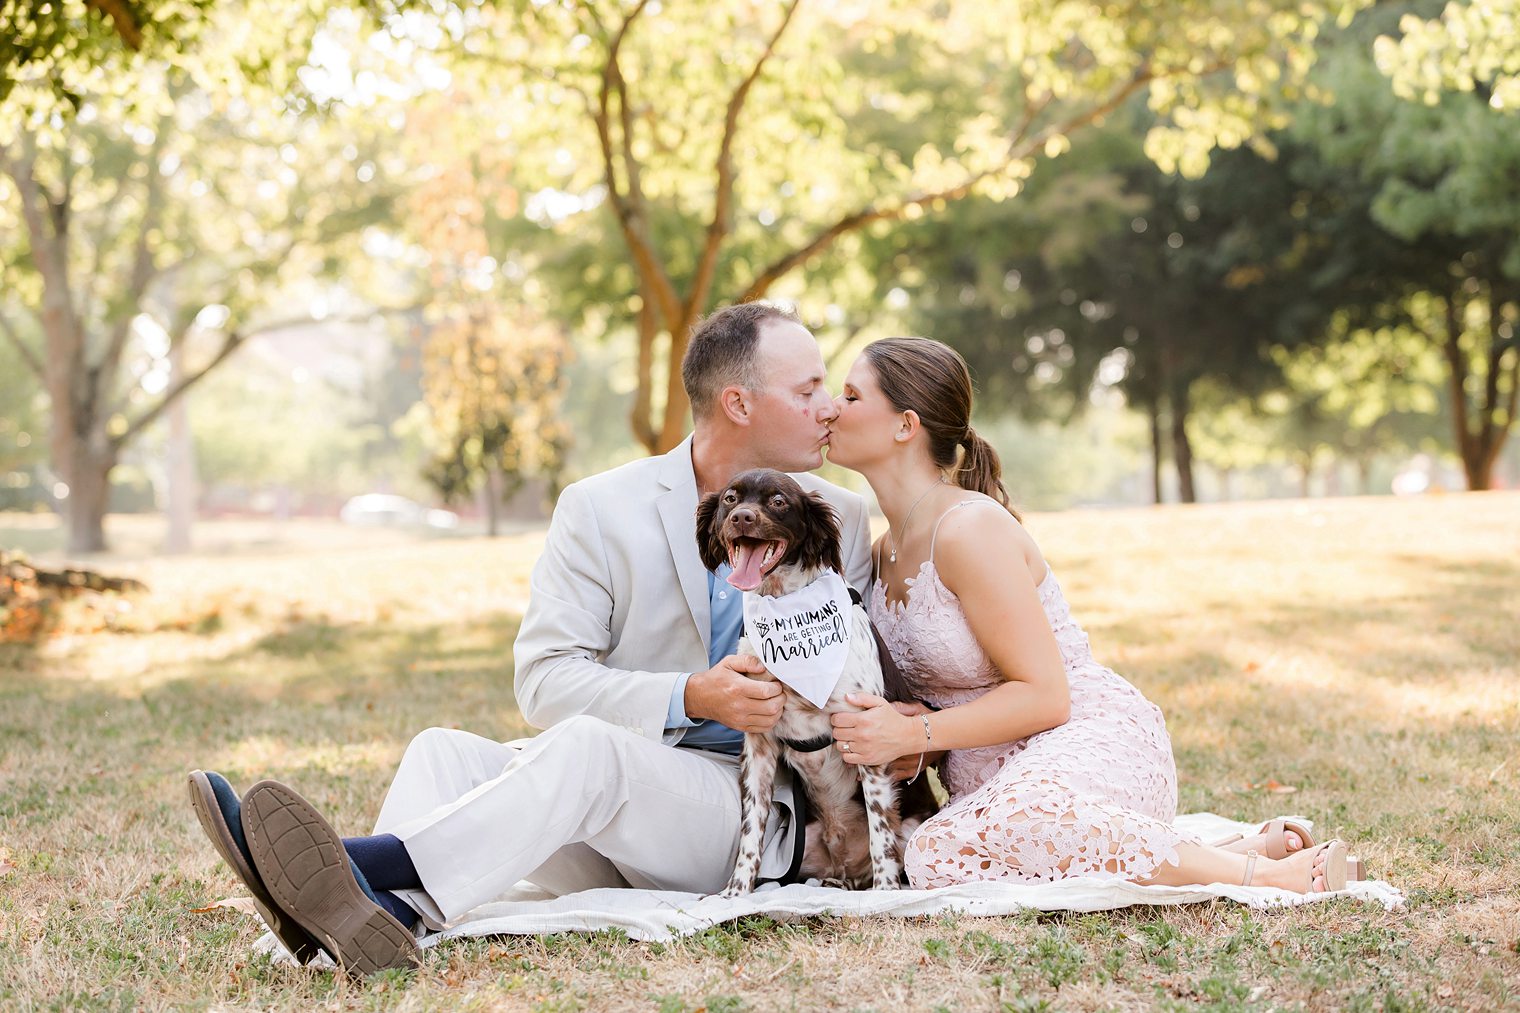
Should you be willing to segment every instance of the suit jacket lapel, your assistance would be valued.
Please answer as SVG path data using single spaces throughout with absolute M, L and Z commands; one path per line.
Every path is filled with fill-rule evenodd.
M 658 498 L 657 503 L 680 584 L 705 650 L 710 651 L 711 619 L 707 572 L 698 553 L 695 516 L 698 503 L 696 483 L 691 458 L 691 441 L 689 437 L 664 457 L 660 472 L 660 481 L 667 491 Z

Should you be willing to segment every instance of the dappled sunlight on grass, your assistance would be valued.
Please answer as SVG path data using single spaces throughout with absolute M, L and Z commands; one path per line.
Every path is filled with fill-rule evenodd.
M 70 607 L 59 635 L 0 656 L 0 846 L 16 869 L 0 882 L 0 978 L 22 981 L 21 1003 L 47 1007 L 116 975 L 148 1006 L 658 1008 L 660 996 L 752 995 L 760 1008 L 785 1008 L 796 996 L 882 994 L 883 968 L 911 968 L 890 993 L 914 1009 L 953 995 L 968 1009 L 1057 994 L 1061 1008 L 1145 1008 L 1161 999 L 1246 1007 L 1255 988 L 1276 1007 L 1376 1006 L 1383 995 L 1412 995 L 1432 1006 L 1448 983 L 1473 1006 L 1498 1007 L 1520 995 L 1520 934 L 1520 548 L 1520 494 L 1402 500 L 1348 500 L 1031 515 L 1027 520 L 1091 637 L 1096 657 L 1136 683 L 1165 710 L 1178 761 L 1182 808 L 1247 819 L 1303 813 L 1323 835 L 1338 834 L 1411 898 L 1401 913 L 1342 902 L 1258 915 L 1227 905 L 1001 919 L 812 919 L 784 926 L 760 918 L 659 948 L 603 935 L 472 941 L 430 950 L 427 967 L 408 979 L 352 984 L 247 961 L 255 930 L 244 915 L 190 910 L 237 892 L 185 805 L 185 771 L 220 768 L 241 788 L 266 775 L 288 780 L 320 805 L 341 833 L 367 833 L 407 741 L 427 726 L 459 727 L 504 740 L 531 734 L 513 704 L 511 646 L 541 532 L 506 539 L 309 543 L 265 556 L 242 550 L 176 560 L 119 556 L 105 567 L 145 579 L 152 592 L 120 606 Z
M 359 742 L 298 745 L 283 737 L 262 735 L 243 738 L 207 756 L 207 768 L 223 771 L 274 772 L 303 771 L 310 773 L 346 776 L 359 772 L 389 774 L 394 768 L 405 744 L 388 739 Z

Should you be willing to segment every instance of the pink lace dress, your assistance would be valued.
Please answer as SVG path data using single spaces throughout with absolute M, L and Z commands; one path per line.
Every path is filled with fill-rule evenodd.
M 1048 570 L 1037 592 L 1060 649 L 1072 696 L 1069 722 L 1011 743 L 950 751 L 939 771 L 950 797 L 946 807 L 916 830 L 903 856 L 910 881 L 915 888 L 932 888 L 979 880 L 1046 882 L 1077 875 L 1142 881 L 1164 862 L 1176 862 L 1176 845 L 1195 840 L 1173 829 L 1177 800 L 1175 766 L 1162 712 L 1131 684 L 1093 659 L 1086 634 L 1074 621 L 1053 573 Z M 868 612 L 909 686 L 927 703 L 942 709 L 970 702 L 1004 681 L 972 632 L 958 597 L 943 584 L 934 568 L 932 539 L 930 557 L 910 584 L 906 602 L 889 603 L 883 582 L 874 583 Z

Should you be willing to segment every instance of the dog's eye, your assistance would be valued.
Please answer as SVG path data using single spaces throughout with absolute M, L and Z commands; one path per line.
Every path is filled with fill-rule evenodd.
M 722 497 L 722 502 L 727 505 L 731 505 L 737 502 L 738 498 L 738 494 L 733 490 L 727 490 Z
M 772 497 L 771 502 L 771 506 L 778 510 L 784 510 L 787 506 L 787 500 L 783 495 L 777 494 Z

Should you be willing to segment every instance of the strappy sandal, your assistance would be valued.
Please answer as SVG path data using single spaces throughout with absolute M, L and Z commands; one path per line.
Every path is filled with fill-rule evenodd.
M 1325 859 L 1321 872 L 1325 882 L 1324 890 L 1313 889 L 1315 873 L 1312 863 L 1309 872 L 1309 887 L 1303 893 L 1337 892 L 1347 889 L 1349 856 L 1347 846 L 1339 840 L 1333 840 L 1312 849 L 1307 848 L 1294 854 L 1301 854 L 1306 851 L 1325 852 Z M 1251 886 L 1257 861 L 1262 855 L 1252 849 L 1246 853 L 1247 861 L 1246 868 L 1242 881 L 1242 886 Z
M 1315 843 L 1309 830 L 1303 823 L 1291 818 L 1278 818 L 1263 824 L 1255 835 L 1248 837 L 1238 834 L 1212 842 L 1213 846 L 1240 853 L 1255 851 L 1277 861 L 1314 847 Z M 1290 832 L 1296 834 L 1303 846 L 1290 852 L 1287 847 L 1286 835 Z

